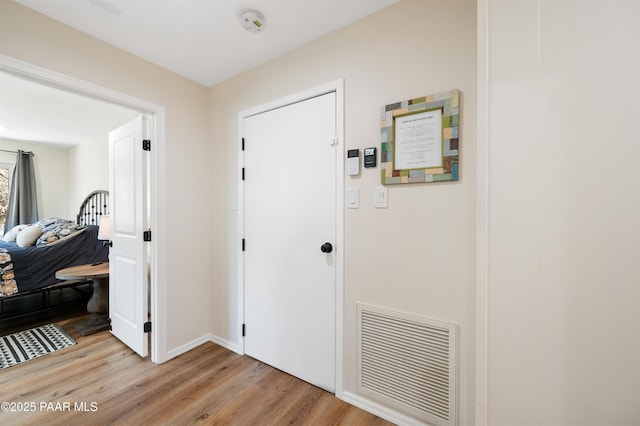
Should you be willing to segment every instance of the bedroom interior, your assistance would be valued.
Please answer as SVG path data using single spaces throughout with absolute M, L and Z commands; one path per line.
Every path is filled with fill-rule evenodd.
M 95 245 L 100 216 L 108 213 L 108 192 L 92 190 L 108 187 L 107 131 L 139 114 L 126 108 L 73 94 L 0 71 L 0 89 L 3 94 L 2 115 L 12 123 L 12 127 L 0 129 L 0 163 L 12 170 L 18 150 L 34 153 L 33 157 L 40 224 L 59 231 L 80 231 L 81 235 L 66 244 L 53 245 L 46 250 L 51 252 L 67 250 L 76 254 L 50 254 L 31 257 L 42 244 L 42 236 L 30 247 L 23 247 L 12 265 L 18 271 L 13 271 L 22 283 L 20 291 L 13 295 L 5 294 L 0 299 L 0 329 L 4 331 L 27 327 L 55 315 L 74 316 L 86 314 L 86 306 L 92 294 L 90 280 L 55 280 L 55 271 L 67 266 L 106 261 L 106 248 L 101 244 Z M 28 277 L 25 264 L 34 262 L 42 270 L 41 275 L 30 271 Z M 17 248 L 14 238 L 5 238 L 2 248 L 13 250 Z M 45 218 L 55 219 L 57 222 L 44 223 Z
M 99 239 L 99 225 L 103 217 L 109 217 L 108 191 L 100 190 L 87 195 L 80 206 L 75 221 L 58 218 L 41 219 L 29 224 L 9 224 L 8 230 L 0 242 L 0 252 L 2 256 L 0 282 L 0 320 L 7 321 L 11 319 L 45 311 L 60 307 L 52 301 L 52 293 L 57 293 L 57 299 L 64 299 L 62 294 L 66 288 L 85 294 L 77 288 L 82 286 L 86 288 L 87 280 L 69 279 L 60 281 L 56 276 L 58 271 L 68 267 L 89 264 L 98 264 L 108 262 L 108 249 Z M 33 300 L 35 295 L 40 295 L 43 303 L 39 308 L 22 312 L 12 312 L 11 308 L 5 309 L 5 305 L 13 305 L 15 299 L 29 296 Z
M 85 337 L 79 344 L 51 356 L 55 371 L 39 359 L 0 373 L 10 382 L 4 385 L 16 401 L 25 389 L 42 401 L 65 401 L 59 390 L 89 400 L 96 394 L 103 414 L 113 422 L 151 417 L 179 422 L 245 419 L 242 408 L 266 409 L 251 403 L 254 396 L 283 402 L 288 379 L 252 380 L 266 371 L 241 355 L 243 326 L 239 287 L 241 248 L 239 197 L 241 160 L 239 113 L 245 110 L 338 79 L 344 79 L 344 150 L 380 146 L 380 106 L 456 88 L 460 89 L 461 174 L 457 182 L 388 186 L 388 208 L 375 209 L 374 189 L 381 185 L 379 167 L 344 176 L 346 187 L 360 188 L 359 209 L 344 209 L 344 246 L 336 250 L 345 257 L 343 300 L 339 303 L 340 343 L 336 398 L 398 424 L 425 425 L 405 411 L 371 398 L 361 391 L 359 335 L 378 307 L 405 314 L 456 323 L 455 411 L 457 424 L 640 424 L 639 292 L 637 262 L 640 208 L 637 184 L 640 180 L 637 108 L 640 68 L 639 1 L 585 2 L 581 0 L 404 0 L 227 79 L 206 84 L 105 41 L 26 6 L 59 2 L 19 0 L 0 2 L 0 69 L 11 58 L 163 106 L 166 112 L 165 133 L 157 147 L 159 227 L 153 229 L 162 266 L 156 275 L 166 290 L 160 301 L 163 314 L 156 330 L 163 330 L 158 363 L 144 362 L 100 333 Z M 296 408 L 277 406 L 295 424 L 313 417 L 329 403 L 324 397 L 293 384 Z M 118 0 L 85 2 L 106 21 L 117 23 L 127 17 L 98 10 L 96 4 L 127 4 Z M 213 56 L 207 49 L 190 45 L 181 51 L 209 61 Z M 76 356 L 84 362 L 65 379 L 67 360 Z M 64 200 L 66 214 L 77 207 L 78 201 Z M 265 12 L 264 36 L 275 21 Z M 250 379 L 230 374 L 248 367 Z M 53 417 L 38 412 L 33 418 L 47 423 Z M 221 412 L 209 408 L 222 401 L 229 404 Z M 88 422 L 101 412 L 76 417 Z M 82 342 L 90 342 L 100 349 L 92 351 Z M 177 222 L 188 211 L 188 224 Z M 172 404 L 177 412 L 159 411 Z M 65 413 L 60 422 L 77 418 Z

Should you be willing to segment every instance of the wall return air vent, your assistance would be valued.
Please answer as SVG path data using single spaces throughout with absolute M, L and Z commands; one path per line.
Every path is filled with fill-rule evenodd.
M 357 304 L 358 326 L 358 393 L 415 418 L 436 425 L 457 425 L 456 392 L 457 325 L 361 304 Z

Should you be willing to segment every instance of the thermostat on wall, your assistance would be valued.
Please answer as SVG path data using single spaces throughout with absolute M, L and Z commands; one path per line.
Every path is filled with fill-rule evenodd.
M 371 147 L 373 148 L 365 148 L 364 151 L 364 166 L 365 168 L 376 167 L 377 163 L 376 147 Z

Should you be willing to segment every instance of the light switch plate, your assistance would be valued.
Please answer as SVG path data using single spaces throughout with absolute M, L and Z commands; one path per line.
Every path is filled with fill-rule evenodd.
M 386 187 L 375 187 L 374 190 L 374 207 L 377 208 L 387 208 L 388 206 L 388 191 Z
M 351 209 L 355 209 L 359 208 L 359 189 L 357 188 L 347 188 L 346 193 L 346 204 L 347 208 Z

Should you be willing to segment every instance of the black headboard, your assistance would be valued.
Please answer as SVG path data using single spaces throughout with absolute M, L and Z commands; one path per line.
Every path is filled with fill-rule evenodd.
M 81 204 L 79 212 L 77 216 L 77 224 L 82 225 L 94 225 L 99 226 L 102 215 L 109 215 L 109 192 L 105 190 L 97 190 L 90 193 Z

